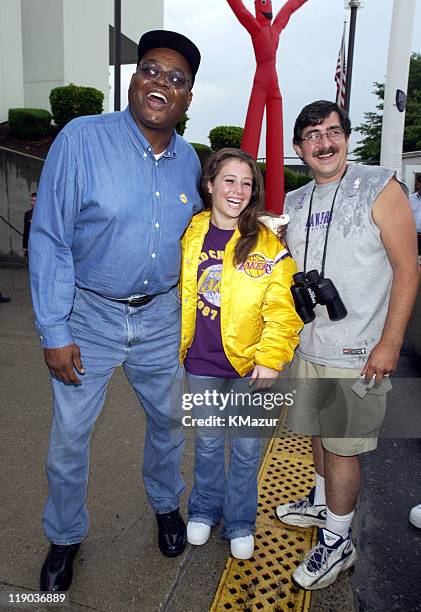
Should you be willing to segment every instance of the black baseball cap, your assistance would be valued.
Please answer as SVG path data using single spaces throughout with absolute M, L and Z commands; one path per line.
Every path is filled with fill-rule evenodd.
M 195 76 L 199 67 L 201 58 L 200 52 L 194 43 L 182 34 L 176 32 L 165 30 L 153 30 L 147 32 L 141 36 L 138 46 L 138 61 L 142 58 L 145 53 L 153 49 L 160 48 L 166 48 L 174 50 L 181 54 L 186 60 L 191 68 L 192 76 L 192 85 L 194 84 Z

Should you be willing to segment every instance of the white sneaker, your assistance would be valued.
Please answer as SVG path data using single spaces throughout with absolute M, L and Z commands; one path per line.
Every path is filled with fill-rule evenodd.
M 303 588 L 309 590 L 313 590 L 325 588 L 335 581 L 339 573 L 347 569 L 353 565 L 358 557 L 350 535 L 346 539 L 325 529 L 319 529 L 317 544 L 307 555 L 302 562 L 297 568 L 293 574 L 293 581 Z
M 418 505 L 413 507 L 410 512 L 409 519 L 410 523 L 414 526 L 418 528 L 421 528 L 421 504 Z
M 250 535 L 242 537 L 234 538 L 230 540 L 230 548 L 232 556 L 235 558 L 244 560 L 249 559 L 253 556 L 254 548 L 254 539 L 253 535 Z
M 314 486 L 309 493 L 308 497 L 304 497 L 295 502 L 292 502 L 280 505 L 276 508 L 276 514 L 277 518 L 286 524 L 294 526 L 305 527 L 317 526 L 318 527 L 324 527 L 326 522 L 326 505 L 313 505 L 314 499 Z
M 187 525 L 187 540 L 190 544 L 197 545 L 201 545 L 205 544 L 208 540 L 210 535 L 211 529 L 209 525 L 199 522 L 189 521 Z

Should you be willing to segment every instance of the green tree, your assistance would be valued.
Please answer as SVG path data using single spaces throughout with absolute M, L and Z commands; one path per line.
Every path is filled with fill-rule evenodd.
M 184 113 L 184 114 L 180 120 L 175 127 L 176 132 L 181 136 L 183 136 L 186 128 L 186 125 L 189 119 L 190 119 L 186 113 Z
M 421 54 L 415 53 L 411 56 L 410 64 L 405 123 L 403 150 L 405 152 L 413 151 L 421 149 Z M 383 102 L 384 98 L 384 84 L 375 82 L 373 93 L 379 98 L 379 102 L 376 106 L 377 112 L 372 112 L 364 113 L 365 121 L 359 126 L 354 129 L 364 137 L 358 143 L 353 152 L 357 159 L 366 163 L 378 164 L 380 159 Z

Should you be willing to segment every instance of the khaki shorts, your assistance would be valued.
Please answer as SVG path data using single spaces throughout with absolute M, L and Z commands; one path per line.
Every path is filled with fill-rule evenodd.
M 288 418 L 288 427 L 295 433 L 321 437 L 323 447 L 330 452 L 342 456 L 358 455 L 376 448 L 379 432 L 385 417 L 387 392 L 392 388 L 389 377 L 384 378 L 382 384 L 372 388 L 362 399 L 350 389 L 360 377 L 360 369 L 334 368 L 307 361 L 296 355 L 289 371 L 289 379 L 296 379 L 295 383 L 296 389 L 294 403 L 289 409 Z

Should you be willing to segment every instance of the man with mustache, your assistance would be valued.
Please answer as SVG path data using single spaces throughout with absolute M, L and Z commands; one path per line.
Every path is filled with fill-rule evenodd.
M 49 495 L 43 515 L 44 530 L 51 546 L 41 572 L 40 587 L 41 591 L 66 591 L 73 577 L 73 560 L 89 529 L 86 502 L 90 436 L 105 399 L 107 386 L 115 368 L 121 365 L 147 416 L 142 479 L 157 519 L 160 551 L 171 558 L 182 553 L 186 544 L 186 527 L 179 512 L 180 496 L 184 488 L 180 465 L 184 447 L 184 436 L 180 421 L 174 413 L 174 394 L 181 392 L 179 359 L 180 303 L 177 286 L 180 270 L 180 239 L 192 217 L 202 206 L 198 191 L 201 166 L 194 149 L 173 130 L 191 103 L 193 86 L 201 55 L 195 45 L 181 34 L 160 30 L 144 34 L 139 41 L 137 69 L 130 82 L 128 108 L 122 112 L 79 118 L 67 124 L 54 141 L 44 165 L 31 229 L 30 248 L 31 288 L 36 321 L 52 383 L 54 411 L 47 464 Z
M 287 237 L 291 253 L 301 271 L 317 270 L 323 279 L 331 279 L 348 312 L 337 317 L 330 301 L 326 308 L 318 287 L 313 284 L 310 288 L 319 304 L 308 307 L 310 320 L 314 310 L 315 318 L 303 328 L 291 371 L 291 377 L 318 380 L 297 385 L 297 395 L 289 416 L 289 425 L 294 432 L 312 435 L 313 455 L 316 470 L 315 485 L 307 497 L 277 507 L 276 516 L 286 524 L 304 527 L 319 526 L 317 543 L 293 573 L 293 580 L 302 587 L 311 590 L 323 588 L 334 582 L 339 573 L 355 563 L 356 552 L 351 539 L 351 525 L 360 489 L 360 454 L 376 448 L 378 432 L 384 419 L 387 392 L 391 387 L 389 376 L 396 368 L 406 326 L 410 316 L 419 283 L 415 227 L 408 198 L 394 172 L 384 168 L 347 163 L 348 144 L 351 127 L 347 114 L 336 103 L 317 101 L 303 108 L 295 123 L 293 144 L 296 152 L 311 169 L 315 180 L 288 195 L 285 210 L 291 217 Z

